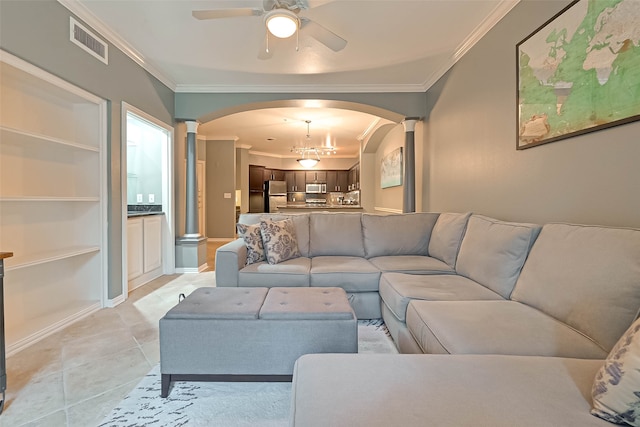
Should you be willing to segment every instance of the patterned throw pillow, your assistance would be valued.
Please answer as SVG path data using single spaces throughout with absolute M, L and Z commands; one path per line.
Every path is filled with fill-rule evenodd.
M 609 422 L 626 424 L 640 427 L 640 320 L 638 318 L 620 339 L 611 351 L 596 376 L 592 391 L 593 403 L 592 414 Z
M 263 218 L 260 223 L 261 233 L 267 260 L 269 264 L 276 264 L 293 258 L 300 257 L 294 225 L 292 219 L 286 219 L 278 221 L 268 218 Z
M 237 233 L 244 241 L 247 248 L 247 259 L 245 265 L 248 265 L 266 260 L 266 258 L 259 224 L 248 225 L 242 224 L 237 224 Z

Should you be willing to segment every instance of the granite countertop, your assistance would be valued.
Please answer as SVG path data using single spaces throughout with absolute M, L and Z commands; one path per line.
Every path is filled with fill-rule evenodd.
M 162 205 L 152 204 L 137 204 L 133 205 L 129 204 L 127 206 L 127 218 L 153 215 L 164 215 L 164 212 L 162 212 Z
M 158 215 L 164 215 L 164 212 L 150 212 L 136 211 L 132 212 L 130 211 L 126 214 L 128 218 L 145 216 Z
M 340 205 L 318 204 L 289 204 L 282 208 L 285 209 L 321 209 L 325 210 L 336 209 L 362 209 L 362 206 L 358 205 Z

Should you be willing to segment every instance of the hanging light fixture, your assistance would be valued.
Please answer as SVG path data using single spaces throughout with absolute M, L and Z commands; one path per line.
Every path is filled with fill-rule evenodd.
M 311 149 L 306 149 L 302 151 L 302 157 L 296 160 L 305 168 L 312 168 L 318 164 L 320 160 L 317 150 L 310 148 Z M 313 153 L 316 157 L 311 157 Z
M 337 153 L 335 145 L 330 144 L 330 140 L 327 141 L 326 146 L 316 147 L 309 145 L 311 140 L 310 129 L 311 120 L 305 120 L 307 127 L 307 132 L 305 140 L 305 145 L 302 147 L 292 147 L 290 151 L 301 155 L 301 158 L 296 160 L 305 168 L 311 168 L 317 165 L 320 160 L 320 155 L 328 155 Z
M 264 18 L 267 28 L 272 35 L 279 38 L 287 38 L 292 36 L 299 29 L 300 23 L 298 16 L 290 10 L 278 8 L 266 13 Z

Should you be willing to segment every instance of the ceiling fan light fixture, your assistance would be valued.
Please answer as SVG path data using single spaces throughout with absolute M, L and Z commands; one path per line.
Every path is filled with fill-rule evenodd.
M 265 15 L 265 23 L 269 32 L 274 36 L 280 38 L 287 38 L 295 34 L 299 27 L 299 17 L 293 12 L 286 9 L 276 9 L 269 12 Z

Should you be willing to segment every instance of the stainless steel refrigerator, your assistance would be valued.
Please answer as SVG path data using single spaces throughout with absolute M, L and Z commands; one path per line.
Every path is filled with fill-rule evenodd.
M 277 212 L 279 206 L 286 206 L 287 202 L 287 194 L 286 181 L 265 181 L 264 212 Z

